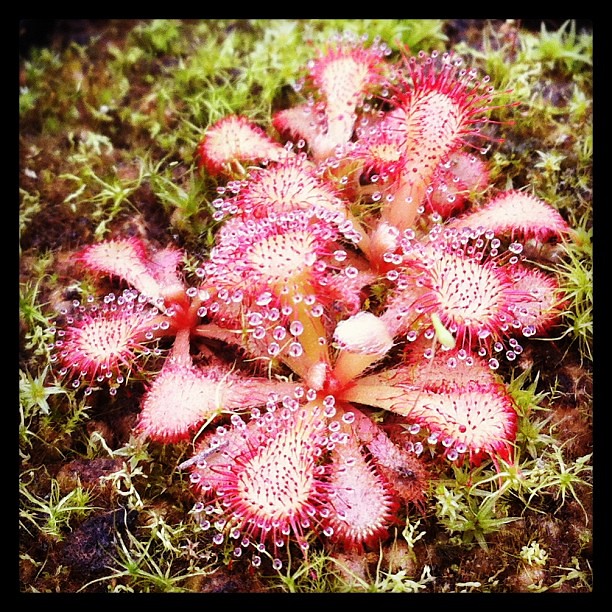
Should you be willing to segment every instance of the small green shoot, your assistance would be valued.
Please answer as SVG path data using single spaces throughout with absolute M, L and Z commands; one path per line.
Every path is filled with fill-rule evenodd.
M 566 462 L 563 453 L 563 447 L 554 444 L 549 450 L 544 453 L 530 477 L 534 484 L 530 492 L 529 503 L 535 498 L 543 493 L 551 495 L 555 501 L 561 501 L 559 508 L 563 507 L 569 497 L 573 498 L 583 510 L 585 517 L 586 524 L 588 524 L 589 516 L 581 500 L 581 496 L 576 490 L 578 486 L 592 487 L 591 476 L 593 469 L 591 464 L 592 452 L 571 462 Z
M 56 479 L 51 480 L 49 494 L 44 497 L 40 497 L 31 491 L 30 487 L 37 476 L 33 470 L 26 475 L 30 480 L 20 480 L 19 492 L 22 497 L 22 501 L 20 509 L 20 526 L 29 532 L 28 525 L 33 527 L 42 534 L 58 541 L 64 538 L 66 530 L 71 528 L 71 522 L 82 519 L 97 508 L 91 505 L 91 494 L 86 490 L 78 486 L 64 496 L 61 492 L 59 484 Z
M 548 558 L 548 552 L 541 546 L 537 540 L 534 540 L 527 545 L 523 546 L 520 552 L 520 558 L 526 563 L 531 566 L 538 566 L 543 567 L 546 565 Z
M 103 178 L 97 175 L 92 168 L 86 166 L 82 170 L 81 175 L 67 174 L 61 175 L 60 178 L 73 181 L 77 188 L 64 199 L 64 203 L 69 204 L 73 212 L 82 212 L 87 209 L 86 204 L 90 204 L 94 208 L 87 211 L 88 216 L 97 223 L 94 233 L 98 240 L 106 236 L 110 229 L 111 224 L 126 207 L 135 208 L 129 197 L 140 187 L 143 177 L 143 167 L 140 163 L 137 176 L 134 178 L 122 179 L 114 168 L 113 175 L 107 178 Z M 89 195 L 88 189 L 97 189 L 96 193 Z
M 567 306 L 563 314 L 568 326 L 564 334 L 574 338 L 578 343 L 581 355 L 589 361 L 593 360 L 593 274 L 592 237 L 592 229 L 581 233 L 581 242 L 564 242 L 561 246 L 565 257 L 556 267 L 560 282 L 560 290 L 566 300 Z
M 125 535 L 117 534 L 118 543 L 116 561 L 108 574 L 85 584 L 78 590 L 83 591 L 99 583 L 108 583 L 109 592 L 169 593 L 188 592 L 189 588 L 184 585 L 192 579 L 212 574 L 215 570 L 212 564 L 207 562 L 203 566 L 195 565 L 185 568 L 181 558 L 182 550 L 170 546 L 153 531 L 145 541 L 139 540 L 137 536 L 127 530 Z

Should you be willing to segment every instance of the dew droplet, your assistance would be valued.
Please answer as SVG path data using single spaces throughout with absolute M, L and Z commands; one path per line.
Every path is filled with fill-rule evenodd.
M 302 345 L 298 342 L 292 342 L 289 347 L 289 354 L 290 356 L 295 358 L 300 357 L 303 353 L 303 349 Z
M 302 334 L 304 330 L 304 326 L 299 320 L 295 320 L 291 323 L 290 328 L 290 333 L 295 336 L 298 336 Z
M 529 337 L 534 335 L 536 331 L 534 326 L 527 326 L 523 328 L 523 334 L 525 337 Z
M 311 314 L 312 316 L 317 318 L 322 316 L 324 311 L 323 307 L 319 304 L 315 304 L 312 308 L 311 310 Z
M 459 454 L 457 450 L 453 448 L 448 451 L 446 455 L 448 459 L 452 462 L 457 460 L 459 456 Z
M 272 335 L 275 340 L 280 342 L 281 341 L 285 338 L 287 334 L 287 330 L 282 326 L 276 326 L 273 331 Z
M 263 292 L 257 299 L 256 301 L 257 305 L 261 306 L 265 306 L 269 304 L 272 300 L 272 294 L 269 292 Z

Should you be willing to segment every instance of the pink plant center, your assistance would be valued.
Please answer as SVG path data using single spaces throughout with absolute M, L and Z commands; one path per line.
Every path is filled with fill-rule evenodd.
M 334 339 L 340 350 L 335 363 L 333 374 L 333 383 L 338 389 L 360 376 L 364 370 L 384 356 L 393 347 L 393 338 L 384 321 L 367 311 L 362 311 L 338 323 L 334 332 Z
M 378 142 L 372 144 L 369 148 L 369 152 L 374 166 L 381 166 L 386 167 L 398 163 L 402 158 L 402 153 L 395 142 Z
M 378 125 L 372 135 L 366 130 L 364 135 L 360 137 L 347 153 L 347 158 L 358 162 L 361 167 L 360 185 L 357 191 L 366 193 L 371 190 L 376 194 L 380 190 L 385 189 L 392 193 L 394 185 L 391 181 L 396 178 L 403 170 L 406 155 L 402 140 L 394 133 L 398 129 L 391 126 L 388 131 Z M 365 179 L 369 182 L 369 186 L 364 185 Z

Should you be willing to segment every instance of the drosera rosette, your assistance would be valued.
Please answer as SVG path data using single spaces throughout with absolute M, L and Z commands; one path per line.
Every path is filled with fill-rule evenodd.
M 404 334 L 409 342 L 414 342 L 422 333 L 433 345 L 423 354 L 426 358 L 431 356 L 436 342 L 468 351 L 474 350 L 481 357 L 488 356 L 490 367 L 497 369 L 501 354 L 512 362 L 523 349 L 516 338 L 533 336 L 538 326 L 535 320 L 528 322 L 527 314 L 544 318 L 548 316 L 541 300 L 537 308 L 534 303 L 536 299 L 527 283 L 516 286 L 517 275 L 523 274 L 522 245 L 515 241 L 505 248 L 492 230 L 464 228 L 460 230 L 442 225 L 432 227 L 424 239 L 418 240 L 411 230 L 404 232 L 401 241 L 401 265 L 387 273 L 387 278 L 395 283 L 381 317 L 394 336 Z
M 513 189 L 499 193 L 482 206 L 471 210 L 466 214 L 451 220 L 449 226 L 459 229 L 467 227 L 473 228 L 477 227 L 492 231 L 499 236 L 504 236 L 511 240 L 519 240 L 523 241 L 532 240 L 540 244 L 553 240 L 571 239 L 573 233 L 568 223 L 554 207 L 533 194 Z
M 257 566 L 261 563 L 263 553 L 271 555 L 275 569 L 282 567 L 283 552 L 294 541 L 306 557 L 314 539 L 324 539 L 345 550 L 363 550 L 385 538 L 390 527 L 396 524 L 400 502 L 420 504 L 424 494 L 426 473 L 414 455 L 395 446 L 378 425 L 354 407 L 337 403 L 334 397 L 296 385 L 293 394 L 271 393 L 264 409 L 252 408 L 232 415 L 228 422 L 205 434 L 198 443 L 195 454 L 179 467 L 190 472 L 190 479 L 198 500 L 193 511 L 203 528 L 213 531 L 215 544 L 233 543 L 233 557 L 241 557 L 250 547 L 254 548 L 252 563 Z M 411 480 L 403 488 L 392 485 L 390 474 Z
M 482 126 L 495 122 L 489 116 L 496 107 L 494 100 L 498 94 L 490 84 L 487 75 L 479 78 L 476 70 L 464 68 L 462 59 L 453 53 L 440 53 L 433 51 L 430 55 L 420 52 L 417 57 L 404 55 L 402 64 L 398 65 L 390 84 L 386 99 L 393 109 L 378 128 L 390 131 L 401 150 L 401 172 L 396 176 L 394 191 L 381 208 L 382 219 L 402 230 L 413 227 L 420 213 L 424 211 L 427 197 L 433 190 L 437 170 L 443 164 L 448 163 L 450 156 L 463 148 L 481 150 L 483 141 L 495 140 L 494 136 L 486 133 Z
M 200 290 L 208 294 L 207 309 L 210 322 L 235 335 L 235 340 L 254 356 L 269 359 L 280 359 L 289 365 L 294 372 L 306 380 L 310 369 L 318 363 L 329 363 L 328 330 L 342 314 L 356 312 L 361 306 L 363 288 L 372 278 L 366 267 L 350 256 L 351 246 L 358 242 L 360 235 L 342 214 L 323 208 L 311 208 L 275 214 L 259 219 L 231 218 L 220 228 L 209 258 L 201 267 L 202 283 Z M 206 333 L 206 327 L 202 326 L 202 333 Z
M 364 40 L 346 36 L 329 42 L 324 49 L 318 51 L 317 57 L 310 60 L 307 66 L 308 74 L 298 86 L 299 91 L 311 95 L 309 101 L 299 106 L 279 111 L 274 115 L 273 122 L 279 133 L 288 135 L 295 140 L 304 139 L 307 143 L 313 160 L 319 162 L 333 155 L 336 149 L 345 145 L 352 139 L 359 110 L 369 93 L 377 89 L 384 80 L 387 67 L 385 58 L 392 52 L 385 43 L 377 40 L 367 47 Z
M 212 203 L 214 221 L 220 221 L 210 253 L 195 271 L 196 283 L 190 287 L 179 271 L 184 255 L 176 248 L 155 249 L 140 238 L 116 239 L 85 247 L 75 260 L 84 270 L 106 275 L 131 289 L 73 305 L 57 334 L 54 352 L 62 373 L 76 377 L 75 386 L 110 383 L 111 393 L 151 354 L 162 356 L 159 339 L 168 350 L 154 372 L 147 372 L 136 432 L 159 443 L 193 442 L 194 454 L 178 468 L 187 472 L 197 500 L 192 512 L 212 541 L 236 559 L 249 555 L 255 568 L 268 556 L 275 570 L 282 569 L 286 550 L 295 544 L 305 556 L 315 541 L 334 551 L 378 549 L 412 506 L 424 509 L 431 470 L 465 462 L 470 468 L 489 458 L 496 467 L 512 463 L 517 432 L 517 409 L 498 371 L 501 360 L 518 360 L 524 339 L 549 333 L 565 309 L 558 281 L 525 259 L 522 242 L 542 243 L 571 237 L 571 230 L 556 209 L 528 194 L 512 189 L 463 214 L 476 193 L 485 194 L 489 180 L 482 144 L 496 139 L 494 119 L 496 91 L 452 53 L 404 55 L 397 64 L 388 64 L 389 48 L 378 40 L 370 46 L 349 37 L 332 42 L 311 61 L 300 90 L 310 97 L 305 104 L 276 113 L 272 125 L 295 141 L 281 144 L 244 116 L 230 115 L 211 125 L 197 148 L 197 164 L 211 177 L 227 180 Z M 207 338 L 225 341 L 222 359 L 207 351 Z
M 316 168 L 304 153 L 291 156 L 287 155 L 278 160 L 266 164 L 262 167 L 249 168 L 248 175 L 241 181 L 234 181 L 222 190 L 224 196 L 214 200 L 211 205 L 219 211 L 217 218 L 221 219 L 230 216 L 240 216 L 246 218 L 259 218 L 266 217 L 271 213 L 286 213 L 294 210 L 321 207 L 344 214 L 348 213 L 348 204 L 334 186 L 321 178 Z
M 213 540 L 217 545 L 227 541 L 234 542 L 233 555 L 240 558 L 249 547 L 255 547 L 252 564 L 258 566 L 265 550 L 274 555 L 273 565 L 277 570 L 282 566 L 281 551 L 294 540 L 306 555 L 314 533 L 319 531 L 322 521 L 329 513 L 326 502 L 330 485 L 323 460 L 331 448 L 345 442 L 346 438 L 337 434 L 325 402 L 318 398 L 315 391 L 304 392 L 303 388 L 296 385 L 293 395 L 271 394 L 264 410 L 252 408 L 249 414 L 233 414 L 227 426 L 220 426 L 201 440 L 194 456 L 179 467 L 190 470 L 190 481 L 200 499 L 193 510 L 204 529 L 213 528 Z M 332 533 L 321 528 L 322 535 Z
M 118 295 L 108 293 L 100 304 L 92 297 L 87 299 L 84 304 L 75 299 L 69 308 L 63 309 L 54 327 L 55 339 L 51 346 L 51 361 L 57 365 L 60 376 L 72 379 L 72 385 L 75 389 L 84 384 L 86 395 L 101 386 L 108 386 L 110 394 L 114 395 L 121 384 L 144 364 L 149 356 L 162 354 L 155 341 L 168 325 L 164 317 L 135 290 L 125 290 Z
M 226 115 L 207 128 L 204 138 L 198 144 L 196 154 L 198 165 L 201 169 L 205 169 L 211 176 L 223 176 L 237 178 L 245 177 L 246 171 L 245 166 L 263 163 L 283 157 L 288 153 L 281 144 L 273 139 L 260 127 L 242 115 Z
M 471 465 L 479 465 L 484 457 L 490 457 L 497 467 L 501 460 L 511 464 L 517 428 L 517 415 L 515 405 L 502 380 L 488 365 L 485 360 L 462 349 L 440 349 L 425 363 L 420 356 L 423 350 L 412 347 L 403 364 L 367 375 L 359 379 L 342 394 L 345 400 L 383 409 L 405 418 L 404 428 L 409 440 L 404 444 L 418 456 L 427 448 L 433 453 L 454 462 L 468 461 Z
M 107 240 L 86 246 L 75 255 L 75 262 L 87 270 L 91 272 L 116 278 L 126 283 L 148 298 L 150 302 L 163 309 L 165 299 L 176 301 L 184 297 L 185 289 L 184 284 L 176 272 L 184 256 L 180 250 L 170 247 L 154 250 L 142 239 L 134 237 Z
M 259 377 L 247 376 L 222 363 L 201 365 L 196 365 L 189 352 L 189 338 L 187 330 L 182 330 L 176 337 L 172 349 L 164 362 L 161 370 L 147 387 L 142 401 L 136 429 L 150 440 L 166 443 L 173 443 L 183 440 L 188 440 L 222 415 L 240 411 L 244 405 L 259 406 L 265 405 L 271 393 L 287 393 L 296 385 L 284 381 Z
M 429 192 L 425 202 L 425 212 L 435 215 L 437 219 L 446 220 L 464 211 L 473 202 L 474 196 L 478 196 L 489 187 L 489 169 L 486 160 L 475 153 L 459 150 L 450 155 L 447 161 L 438 166 L 433 178 L 431 194 Z

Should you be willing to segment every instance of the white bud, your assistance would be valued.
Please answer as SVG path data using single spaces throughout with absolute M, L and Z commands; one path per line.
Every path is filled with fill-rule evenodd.
M 334 340 L 344 349 L 350 352 L 371 355 L 384 355 L 393 345 L 393 339 L 384 322 L 370 312 L 362 311 L 338 324 L 334 333 Z

